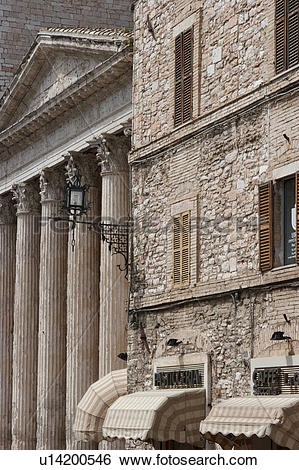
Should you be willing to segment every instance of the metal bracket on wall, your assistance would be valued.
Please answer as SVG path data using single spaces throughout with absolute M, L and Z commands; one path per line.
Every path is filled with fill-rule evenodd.
M 129 222 L 121 225 L 113 224 L 100 223 L 100 230 L 102 241 L 108 243 L 109 249 L 113 255 L 119 254 L 123 256 L 124 260 L 124 268 L 119 264 L 117 265 L 120 271 L 126 271 L 126 280 L 128 276 L 129 260 L 128 262 L 129 252 L 129 243 L 130 223 Z
M 109 251 L 114 255 L 119 254 L 123 256 L 124 260 L 124 264 L 123 268 L 120 264 L 117 265 L 120 271 L 125 272 L 125 278 L 128 279 L 128 272 L 130 264 L 129 261 L 129 238 L 131 222 L 127 222 L 126 224 L 116 224 L 98 223 L 85 221 L 81 221 L 77 220 L 76 216 L 68 218 L 58 217 L 49 217 L 56 222 L 61 221 L 65 221 L 71 223 L 71 228 L 73 233 L 72 248 L 73 250 L 75 245 L 74 234 L 74 229 L 77 223 L 82 224 L 89 225 L 89 228 L 94 230 L 98 234 L 101 236 L 103 242 L 108 243 Z

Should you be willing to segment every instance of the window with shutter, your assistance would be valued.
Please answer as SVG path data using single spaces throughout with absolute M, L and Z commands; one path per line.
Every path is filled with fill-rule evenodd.
M 192 118 L 193 85 L 193 28 L 183 32 L 175 38 L 175 104 L 174 119 L 175 127 L 186 122 Z
M 259 227 L 260 269 L 264 272 L 279 266 L 285 266 L 299 264 L 299 242 L 297 234 L 299 234 L 299 172 L 276 181 L 274 186 L 271 182 L 259 186 Z
M 276 22 L 276 32 L 275 36 L 276 48 L 276 72 L 279 73 L 299 63 L 299 0 L 276 0 L 276 10 L 275 14 Z
M 179 287 L 189 285 L 190 281 L 190 211 L 188 211 L 177 215 L 173 217 L 173 287 Z

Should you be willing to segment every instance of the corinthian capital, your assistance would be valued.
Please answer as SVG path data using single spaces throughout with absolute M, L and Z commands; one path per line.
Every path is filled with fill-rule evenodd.
M 41 171 L 40 176 L 40 188 L 41 202 L 52 201 L 62 201 L 65 195 L 66 180 L 63 169 L 45 169 Z
M 86 153 L 74 152 L 72 151 L 65 155 L 65 158 L 67 162 L 66 167 L 66 177 L 68 182 L 73 183 L 78 169 L 82 177 L 82 185 L 86 184 L 93 187 L 99 187 L 99 180 L 96 160 L 94 155 Z
M 40 211 L 40 203 L 39 186 L 37 182 L 31 183 L 22 183 L 14 184 L 11 190 L 12 192 L 12 198 L 15 202 L 17 210 L 17 214 L 35 213 Z
M 14 205 L 12 199 L 11 195 L 7 195 L 5 196 L 1 196 L 0 199 L 0 225 L 5 225 L 14 224 L 16 221 L 16 213 Z
M 117 136 L 108 134 L 104 134 L 100 136 L 98 141 L 97 154 L 96 154 L 99 166 L 100 166 L 102 175 L 111 174 L 116 174 L 126 172 L 128 172 L 128 153 L 130 149 L 130 138 L 123 136 Z

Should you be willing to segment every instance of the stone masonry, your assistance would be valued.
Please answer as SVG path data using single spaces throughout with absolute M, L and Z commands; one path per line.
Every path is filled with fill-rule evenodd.
M 197 16 L 194 28 L 195 44 L 201 43 L 201 49 L 198 60 L 195 56 L 196 65 L 200 68 L 200 96 L 198 96 L 198 89 L 194 88 L 194 101 L 195 115 L 199 116 L 216 109 L 247 93 L 259 88 L 263 84 L 274 74 L 274 37 L 273 30 L 274 8 L 272 0 L 261 1 L 244 0 L 240 1 L 230 0 L 222 0 L 196 1 L 174 0 L 162 2 L 152 1 L 138 1 L 135 6 L 135 55 L 134 59 L 135 69 L 134 97 L 135 111 L 134 144 L 139 147 L 167 134 L 171 130 L 173 109 L 173 88 L 172 77 L 174 68 L 173 51 L 173 31 L 180 23 L 193 15 Z M 144 23 L 148 14 L 155 32 L 155 40 Z M 152 67 L 153 63 L 159 63 L 159 67 Z M 193 73 L 197 73 L 196 66 Z
M 134 115 L 134 147 L 131 154 L 134 230 L 134 267 L 128 347 L 129 391 L 152 389 L 155 363 L 156 359 L 198 353 L 208 354 L 211 360 L 211 385 L 212 405 L 219 399 L 250 394 L 250 358 L 299 354 L 298 286 L 299 267 L 295 265 L 277 268 L 262 274 L 259 267 L 258 211 L 258 186 L 262 183 L 293 175 L 299 168 L 298 114 L 299 110 L 299 66 L 275 76 L 274 17 L 274 1 L 221 1 L 193 2 L 179 1 L 162 2 L 141 0 L 135 4 Z M 194 31 L 193 120 L 174 129 L 174 38 L 177 31 L 184 31 L 192 23 Z M 190 286 L 174 289 L 172 278 L 172 214 L 191 210 L 191 251 Z M 271 341 L 272 332 L 280 330 L 292 338 L 292 343 Z M 177 347 L 166 347 L 169 338 L 175 338 L 182 342 Z M 154 38 L 144 20 L 148 14 L 154 29 Z

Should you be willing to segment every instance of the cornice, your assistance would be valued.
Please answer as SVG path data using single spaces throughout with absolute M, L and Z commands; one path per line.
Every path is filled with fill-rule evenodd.
M 124 128 L 129 126 L 132 118 L 131 111 L 131 104 L 129 103 L 117 111 L 119 112 L 115 118 L 104 123 L 99 122 L 83 131 L 82 134 L 77 134 L 70 136 L 66 134 L 65 139 L 61 144 L 51 149 L 45 148 L 43 153 L 37 152 L 37 158 L 28 162 L 23 162 L 16 168 L 12 168 L 7 173 L 5 178 L 0 179 L 0 194 L 3 194 L 10 190 L 13 184 L 18 182 L 29 181 L 38 177 L 41 171 L 46 168 L 55 168 L 65 162 L 65 155 L 69 152 L 84 152 L 91 150 L 95 153 L 99 137 L 103 134 L 120 134 Z M 13 156 L 14 150 L 19 148 L 23 141 L 7 153 L 8 158 Z M 25 138 L 24 146 L 28 145 L 29 138 Z M 0 157 L 5 157 L 4 152 Z
M 0 133 L 0 149 L 6 150 L 6 148 L 15 144 L 39 129 L 63 113 L 91 95 L 96 91 L 108 87 L 114 83 L 123 75 L 130 71 L 132 66 L 132 54 L 130 46 L 126 46 L 119 52 L 117 52 L 75 82 L 62 92 L 46 102 L 42 106 L 28 114 L 20 121 L 7 128 Z
M 274 269 L 263 274 L 256 271 L 254 273 L 225 280 L 205 282 L 206 283 L 199 282 L 193 286 L 176 289 L 172 289 L 160 294 L 143 295 L 141 301 L 135 301 L 135 305 L 130 306 L 132 311 L 142 310 L 146 311 L 152 308 L 158 311 L 159 309 L 163 310 L 167 306 L 171 305 L 175 306 L 177 304 L 202 301 L 214 298 L 218 296 L 229 296 L 235 292 L 255 291 L 272 289 L 276 287 L 297 287 L 299 275 L 299 266 L 286 266 L 277 270 Z

